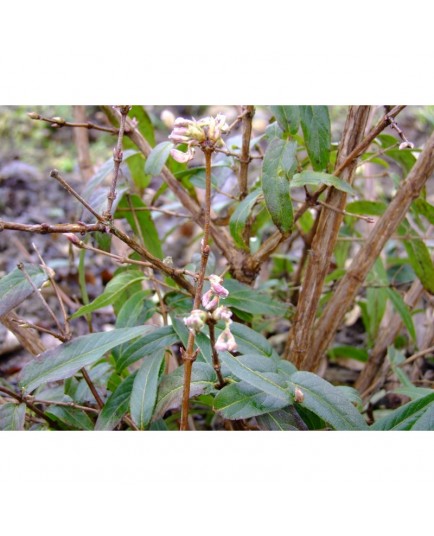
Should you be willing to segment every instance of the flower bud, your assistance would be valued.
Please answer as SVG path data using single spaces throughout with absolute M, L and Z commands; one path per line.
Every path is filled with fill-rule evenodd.
M 218 297 L 225 298 L 229 295 L 229 291 L 220 284 L 223 280 L 223 279 L 218 276 L 214 274 L 213 274 L 209 276 L 209 280 L 211 285 L 211 289 Z
M 31 112 L 27 114 L 29 118 L 31 118 L 33 120 L 39 120 L 41 116 L 38 114 L 34 112 Z
M 78 238 L 75 234 L 71 233 L 64 233 L 64 236 L 74 245 L 78 247 L 82 247 L 83 243 L 82 241 L 78 239 Z
M 183 152 L 176 149 L 171 149 L 170 154 L 174 160 L 181 163 L 185 163 L 193 159 L 195 150 L 194 149 L 190 147 L 186 153 Z
M 227 326 L 224 331 L 220 334 L 215 344 L 215 349 L 218 351 L 227 351 L 232 352 L 237 350 L 237 344 L 233 335 L 230 330 L 229 326 Z
M 215 296 L 212 290 L 213 289 L 209 289 L 202 297 L 202 304 L 204 308 L 208 311 L 215 309 L 219 304 L 219 300 L 218 296 Z
M 52 121 L 59 125 L 61 125 L 65 124 L 66 120 L 62 118 L 57 116 L 52 118 Z
M 295 402 L 300 403 L 302 403 L 304 400 L 304 394 L 302 390 L 300 388 L 296 387 L 294 393 L 294 398 Z
M 198 309 L 196 309 L 191 311 L 190 315 L 188 317 L 184 318 L 184 322 L 191 332 L 198 333 L 203 328 L 207 317 L 207 313 Z
M 231 321 L 232 313 L 228 308 L 224 306 L 221 306 L 216 309 L 215 310 L 212 314 L 213 319 L 217 321 L 222 320 L 228 323 L 229 322 L 230 323 Z
M 403 141 L 399 146 L 399 150 L 407 149 L 412 149 L 414 148 L 414 144 L 408 141 Z

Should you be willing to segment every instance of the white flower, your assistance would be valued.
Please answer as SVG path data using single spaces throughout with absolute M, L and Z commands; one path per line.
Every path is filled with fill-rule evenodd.
M 201 310 L 196 309 L 192 310 L 189 316 L 183 319 L 185 324 L 191 332 L 196 333 L 200 332 L 204 325 L 207 317 L 207 313 Z
M 232 352 L 237 349 L 237 344 L 233 335 L 230 330 L 229 326 L 228 324 L 219 336 L 215 344 L 215 349 L 218 351 L 227 351 Z

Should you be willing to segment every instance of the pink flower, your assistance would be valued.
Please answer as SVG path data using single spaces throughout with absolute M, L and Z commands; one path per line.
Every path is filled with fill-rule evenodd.
M 200 310 L 196 309 L 192 310 L 189 316 L 183 319 L 185 324 L 192 332 L 196 333 L 200 332 L 204 325 L 207 317 L 207 313 Z
M 193 159 L 194 157 L 195 150 L 193 148 L 189 147 L 187 152 L 185 153 L 176 149 L 171 149 L 170 154 L 174 160 L 181 163 L 185 163 Z
M 233 335 L 230 330 L 229 326 L 228 324 L 219 336 L 215 344 L 215 349 L 218 351 L 227 351 L 232 352 L 237 349 L 237 344 Z
M 211 285 L 211 289 L 218 297 L 225 298 L 229 295 L 229 291 L 220 284 L 222 282 L 222 278 L 216 275 L 213 274 L 209 276 L 209 280 Z
M 213 289 L 209 289 L 202 297 L 202 304 L 203 306 L 207 311 L 215 309 L 219 304 L 219 300 L 218 296 L 215 296 L 212 290 Z
M 232 313 L 228 308 L 224 306 L 220 306 L 214 311 L 212 315 L 214 319 L 214 320 L 218 321 L 223 319 L 226 323 L 231 322 Z

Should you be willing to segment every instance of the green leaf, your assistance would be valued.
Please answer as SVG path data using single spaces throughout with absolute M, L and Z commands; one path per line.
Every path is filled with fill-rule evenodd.
M 149 326 L 137 326 L 139 327 L 117 329 L 107 332 L 91 334 L 79 337 L 42 353 L 27 365 L 22 372 L 20 384 L 25 391 L 30 392 L 45 382 L 61 380 L 72 376 L 83 367 L 93 364 L 114 347 L 127 341 L 140 336 L 149 331 Z
M 423 286 L 429 293 L 434 294 L 434 266 L 428 249 L 425 243 L 420 239 L 416 237 L 410 240 L 404 240 L 403 243 L 405 248 L 411 265 L 413 269 Z
M 255 190 L 248 195 L 244 200 L 240 202 L 230 218 L 229 226 L 230 232 L 237 246 L 244 250 L 249 251 L 249 246 L 244 239 L 244 232 L 246 228 L 246 223 L 255 204 L 258 197 L 262 192 L 259 190 Z
M 242 355 L 236 358 L 228 353 L 220 353 L 221 362 L 226 365 L 233 374 L 238 378 L 250 384 L 263 392 L 272 396 L 283 402 L 287 405 L 291 403 L 291 396 L 282 377 L 277 372 L 276 363 L 272 360 L 259 355 L 251 354 Z
M 33 294 L 34 290 L 22 271 L 16 268 L 14 270 L 0 279 L 0 316 L 4 315 L 16 307 L 28 297 Z M 48 280 L 48 277 L 44 270 L 38 266 L 26 263 L 22 263 L 24 268 L 34 284 L 38 289 L 42 286 L 44 282 Z
M 142 241 L 147 250 L 155 256 L 161 259 L 163 258 L 163 253 L 161 244 L 156 227 L 149 210 L 138 210 L 134 213 L 130 209 L 141 209 L 146 208 L 146 205 L 138 195 L 129 195 L 128 198 L 124 196 L 119 203 L 118 208 L 121 209 L 128 209 L 116 214 L 116 217 L 125 217 L 133 230 L 134 234 Z M 137 221 L 139 226 L 137 228 Z
M 97 431 L 104 431 L 113 430 L 119 423 L 128 411 L 130 403 L 130 398 L 136 373 L 133 373 L 126 378 L 116 389 L 107 400 L 100 414 L 99 415 L 94 429 Z
M 414 343 L 417 343 L 416 334 L 412 316 L 410 310 L 408 306 L 404 301 L 400 294 L 393 288 L 387 288 L 386 292 L 393 305 L 395 309 L 401 317 L 402 320 Z
M 155 146 L 150 153 L 147 158 L 145 166 L 145 173 L 149 174 L 153 176 L 158 176 L 161 172 L 174 146 L 170 141 L 164 141 Z
M 327 106 L 300 106 L 300 119 L 304 138 L 309 158 L 315 171 L 321 171 L 327 168 L 329 162 L 331 142 L 331 131 L 330 120 Z
M 237 351 L 243 354 L 255 354 L 264 356 L 268 358 L 272 358 L 275 360 L 280 359 L 277 353 L 266 338 L 264 336 L 245 325 L 234 321 L 231 325 L 231 331 L 235 338 L 238 345 L 238 349 Z
M 83 315 L 113 304 L 120 299 L 126 290 L 133 285 L 143 280 L 145 277 L 141 271 L 132 269 L 124 271 L 116 275 L 107 285 L 102 294 L 89 304 L 83 306 L 70 317 L 72 319 L 77 318 Z
M 67 429 L 92 431 L 94 428 L 94 423 L 87 413 L 79 409 L 52 405 L 44 412 L 49 416 L 58 421 L 66 425 Z
M 288 401 L 281 398 L 277 398 L 256 388 L 247 382 L 241 380 L 241 382 L 229 384 L 220 390 L 214 400 L 214 410 L 220 413 L 223 418 L 233 420 L 249 418 L 280 409 L 288 405 Z
M 164 351 L 161 351 L 151 356 L 146 357 L 137 373 L 135 378 L 131 395 L 130 404 L 131 415 L 137 426 L 143 430 L 147 427 L 151 420 L 154 407 L 156 402 L 159 373 L 164 357 Z
M 300 115 L 299 106 L 289 106 L 273 105 L 275 106 L 270 106 L 271 110 L 277 121 L 280 127 L 283 131 L 288 132 L 293 135 L 297 133 L 299 126 L 300 119 Z
M 368 428 L 362 416 L 344 394 L 340 392 L 337 388 L 313 373 L 300 371 L 293 374 L 291 379 L 302 391 L 304 395 L 304 399 L 300 406 L 305 407 L 317 415 L 332 427 L 337 430 L 365 430 Z
M 150 118 L 144 107 L 139 105 L 134 105 L 129 113 L 129 118 L 134 118 L 137 122 L 137 126 L 139 131 L 152 147 L 155 145 L 155 138 L 154 129 Z M 143 154 L 138 153 L 127 161 L 130 173 L 136 186 L 142 189 L 147 187 L 151 181 L 152 177 L 145 172 L 144 167 L 145 163 Z M 136 146 L 132 140 L 128 137 L 124 135 L 123 142 L 123 146 L 126 148 L 136 148 Z
M 434 225 L 434 206 L 429 203 L 423 198 L 420 197 L 412 203 L 412 207 L 416 210 L 417 213 L 425 217 L 428 222 L 432 225 Z
M 295 410 L 294 406 L 288 406 L 279 410 L 261 415 L 256 418 L 257 423 L 260 429 L 266 431 L 284 431 L 305 430 L 309 430 Z
M 362 200 L 348 203 L 345 208 L 346 212 L 371 216 L 378 216 L 378 217 L 383 215 L 387 207 L 386 203 L 375 201 L 370 201 Z
M 131 327 L 144 324 L 154 313 L 157 308 L 150 298 L 150 290 L 142 290 L 135 293 L 126 300 L 120 309 L 116 321 L 116 328 Z
M 328 186 L 332 186 L 337 189 L 349 194 L 356 195 L 355 191 L 350 184 L 343 180 L 330 174 L 322 172 L 317 172 L 308 170 L 295 174 L 290 182 L 290 188 L 302 187 L 306 185 L 311 185 L 318 186 L 324 184 Z
M 169 374 L 164 376 L 159 386 L 156 406 L 154 412 L 153 419 L 157 420 L 162 417 L 168 410 L 180 407 L 182 399 L 182 395 L 184 382 L 184 366 L 181 366 Z M 192 372 L 190 388 L 190 398 L 214 390 L 217 379 L 216 373 L 212 367 L 206 363 L 194 362 L 192 368 Z
M 0 431 L 20 431 L 24 430 L 25 415 L 26 409 L 26 404 L 8 403 L 10 402 L 0 405 Z
M 366 362 L 369 356 L 367 351 L 364 349 L 346 345 L 337 346 L 332 348 L 327 351 L 327 355 L 332 359 L 341 358 L 348 358 L 355 359 L 362 362 Z
M 288 306 L 276 299 L 271 298 L 270 296 L 232 279 L 225 279 L 223 283 L 224 287 L 229 291 L 229 296 L 224 300 L 224 304 L 230 307 L 234 307 L 242 311 L 253 314 L 276 316 L 282 316 L 286 314 L 288 310 Z
M 434 392 L 427 395 L 410 402 L 398 408 L 376 422 L 371 427 L 372 430 L 380 430 L 384 431 L 397 430 L 419 430 L 434 431 Z
M 122 348 L 122 352 L 118 354 L 114 351 L 114 355 L 116 362 L 116 368 L 117 372 L 120 372 L 133 363 L 146 356 L 150 355 L 171 345 L 178 342 L 179 338 L 172 326 L 165 326 L 157 329 L 153 326 L 147 326 L 148 330 L 144 336 L 127 346 Z
M 278 139 L 274 139 L 270 143 L 266 151 L 263 162 L 262 173 L 262 188 L 266 206 L 274 223 L 282 233 L 288 233 L 292 230 L 293 224 L 293 209 L 289 191 L 289 180 L 297 167 L 296 153 L 297 145 L 295 142 Z

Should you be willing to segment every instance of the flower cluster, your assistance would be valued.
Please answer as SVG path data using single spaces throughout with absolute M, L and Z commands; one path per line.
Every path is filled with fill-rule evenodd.
M 215 117 L 206 117 L 198 121 L 185 119 L 181 117 L 174 120 L 174 127 L 172 132 L 168 138 L 176 145 L 183 144 L 187 144 L 187 152 L 185 153 L 176 149 L 171 149 L 171 156 L 177 161 L 183 163 L 193 159 L 195 151 L 194 147 L 204 145 L 222 147 L 224 143 L 221 136 L 228 131 L 229 127 L 223 114 L 219 114 Z
M 199 333 L 209 319 L 216 323 L 223 320 L 225 324 L 225 328 L 216 340 L 215 347 L 216 351 L 227 351 L 234 352 L 237 348 L 237 344 L 233 335 L 230 330 L 232 313 L 227 307 L 218 305 L 220 298 L 226 298 L 229 294 L 228 290 L 221 285 L 223 279 L 214 274 L 209 276 L 210 288 L 202 297 L 202 304 L 206 311 L 198 309 L 192 310 L 189 316 L 184 319 L 184 323 L 193 334 Z

